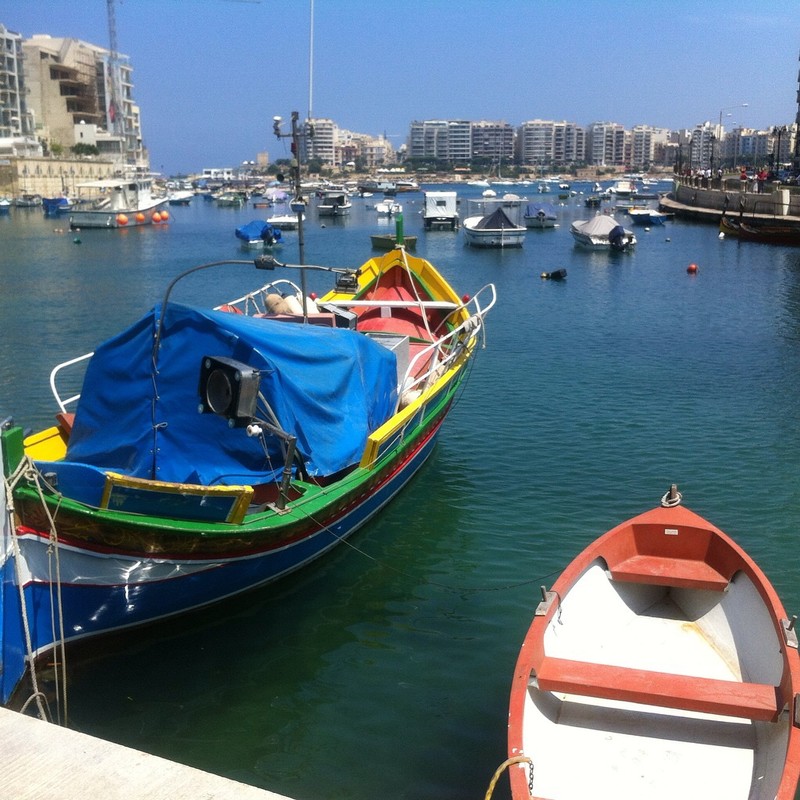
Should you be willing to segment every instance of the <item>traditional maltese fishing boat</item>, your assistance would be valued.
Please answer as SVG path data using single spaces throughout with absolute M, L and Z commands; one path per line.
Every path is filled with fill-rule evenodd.
M 770 582 L 751 558 L 726 534 L 683 506 L 674 485 L 658 507 L 619 525 L 587 547 L 543 595 L 521 649 L 513 679 L 509 718 L 509 764 L 513 800 L 607 798 L 709 798 L 753 800 L 794 800 L 800 769 L 800 662 L 796 632 Z
M 4 515 L 2 702 L 8 704 L 28 665 L 67 642 L 182 613 L 285 576 L 339 544 L 386 505 L 425 461 L 482 338 L 485 316 L 495 302 L 494 286 L 486 285 L 471 298 L 460 298 L 433 265 L 398 248 L 353 270 L 303 266 L 336 274 L 336 286 L 317 302 L 283 277 L 212 310 L 170 302 L 171 284 L 161 304 L 92 353 L 58 366 L 50 378 L 58 406 L 57 425 L 24 438 L 22 429 L 8 420 L 2 430 L 3 463 L 11 509 Z M 58 386 L 70 369 L 86 367 L 79 396 L 63 398 Z M 290 267 L 262 255 L 249 263 L 267 269 Z

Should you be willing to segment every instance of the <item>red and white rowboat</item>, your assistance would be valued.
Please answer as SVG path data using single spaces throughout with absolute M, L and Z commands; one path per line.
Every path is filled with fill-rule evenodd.
M 681 498 L 673 486 L 658 507 L 619 525 L 592 543 L 568 566 L 539 605 L 518 657 L 510 700 L 509 737 L 510 776 L 513 800 L 593 798 L 764 800 L 793 800 L 800 772 L 800 662 L 796 632 L 775 591 L 760 568 L 730 537 L 679 503 Z

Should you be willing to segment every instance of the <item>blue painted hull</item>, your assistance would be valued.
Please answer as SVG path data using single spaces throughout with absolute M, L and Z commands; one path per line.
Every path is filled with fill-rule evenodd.
M 324 528 L 285 546 L 252 555 L 204 560 L 169 560 L 165 577 L 165 558 L 146 560 L 141 555 L 115 556 L 66 545 L 59 545 L 57 563 L 49 549 L 49 537 L 23 528 L 18 539 L 26 570 L 36 575 L 23 582 L 31 651 L 36 657 L 48 652 L 62 638 L 57 599 L 59 595 L 63 618 L 63 640 L 67 642 L 143 624 L 190 611 L 281 578 L 317 559 L 362 526 L 397 494 L 422 465 L 432 451 L 444 413 L 412 453 L 375 490 Z M 0 702 L 7 704 L 25 673 L 27 645 L 20 597 L 15 578 L 16 561 L 11 550 L 10 535 L 6 535 L 5 552 L 10 554 L 3 568 L 3 669 L 0 678 Z M 156 579 L 120 581 L 120 574 L 134 574 L 146 575 L 150 566 Z M 60 587 L 38 576 L 54 574 L 57 567 L 62 577 Z

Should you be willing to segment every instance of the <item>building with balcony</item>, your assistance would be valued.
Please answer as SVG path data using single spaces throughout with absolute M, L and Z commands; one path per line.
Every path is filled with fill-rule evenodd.
M 623 166 L 626 162 L 625 156 L 626 132 L 622 125 L 609 122 L 595 122 L 590 125 L 587 132 L 586 162 L 595 166 Z
M 147 155 L 143 145 L 139 107 L 133 100 L 132 68 L 126 55 L 113 55 L 104 48 L 75 39 L 36 35 L 23 41 L 22 46 L 28 108 L 35 120 L 35 135 L 46 142 L 51 151 L 55 148 L 69 149 L 87 141 L 80 136 L 92 130 L 92 142 L 104 156 L 114 159 L 120 168 L 149 169 Z

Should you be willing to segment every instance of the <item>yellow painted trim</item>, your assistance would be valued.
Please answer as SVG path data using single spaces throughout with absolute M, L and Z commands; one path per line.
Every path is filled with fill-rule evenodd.
M 23 442 L 26 455 L 34 460 L 49 461 L 55 461 L 62 460 L 66 454 L 66 444 L 58 427 L 54 426 L 30 435 Z
M 202 486 L 195 484 L 176 483 L 132 477 L 109 471 L 106 475 L 106 481 L 100 506 L 107 509 L 113 488 L 117 486 L 136 489 L 142 489 L 165 494 L 179 494 L 199 496 L 209 496 L 238 498 L 232 507 L 225 521 L 234 524 L 241 524 L 254 492 L 253 487 L 241 485 L 235 486 Z
M 422 406 L 427 404 L 447 387 L 463 364 L 459 361 L 449 369 L 430 387 L 417 398 L 377 429 L 368 437 L 364 452 L 359 467 L 368 468 L 374 464 L 381 446 L 389 439 L 393 437 L 419 410 Z

